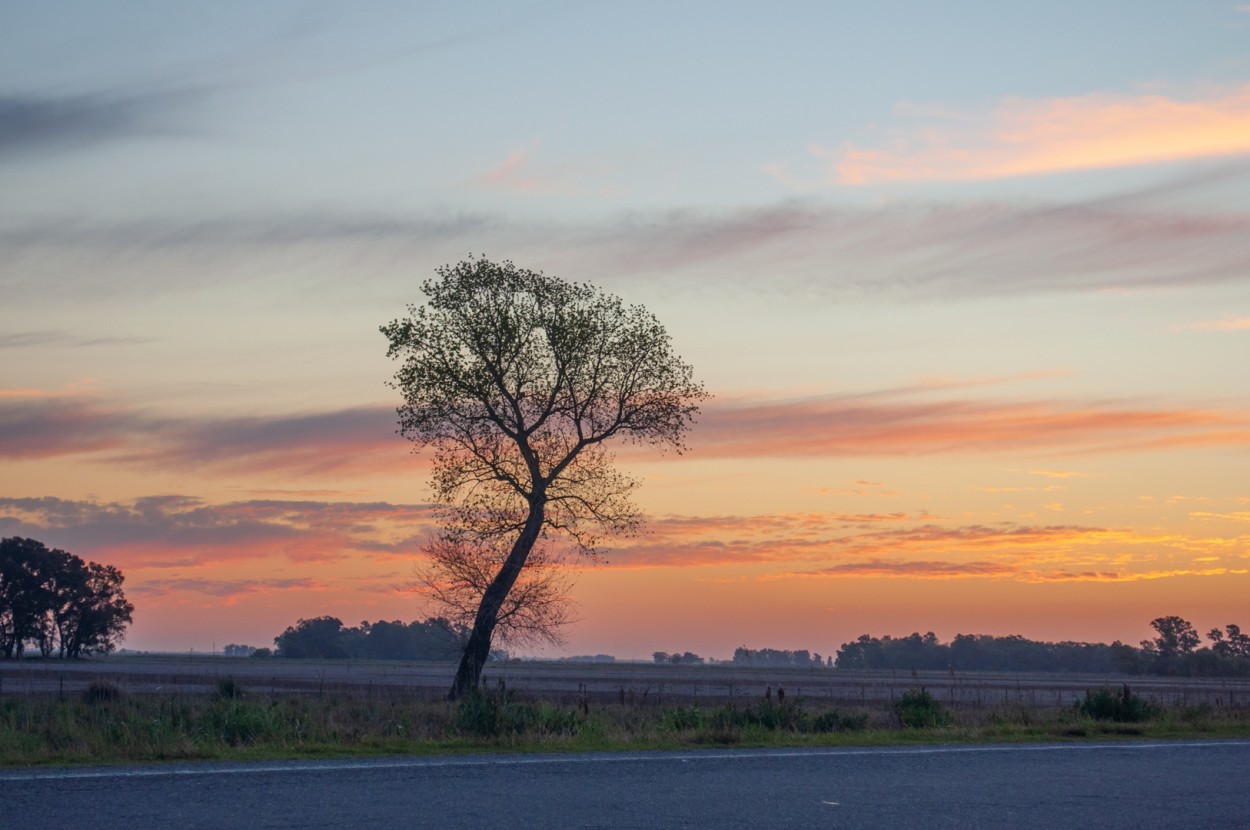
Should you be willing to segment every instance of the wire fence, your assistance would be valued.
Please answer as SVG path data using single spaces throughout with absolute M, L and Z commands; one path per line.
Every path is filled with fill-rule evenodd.
M 788 699 L 839 707 L 873 707 L 892 701 L 910 689 L 923 688 L 950 709 L 974 710 L 1018 706 L 1041 710 L 1070 707 L 1090 689 L 1128 685 L 1135 694 L 1160 705 L 1238 709 L 1250 707 L 1250 678 L 1185 678 L 1146 676 L 1019 673 L 854 671 L 825 668 L 755 668 L 725 664 L 682 666 L 624 662 L 606 663 L 510 661 L 488 664 L 483 676 L 483 687 L 530 699 L 573 705 L 588 701 L 637 706 L 746 704 L 764 698 Z M 116 656 L 75 661 L 32 659 L 0 662 L 0 695 L 78 695 L 93 683 L 107 682 L 130 694 L 209 694 L 227 679 L 253 693 L 435 700 L 445 697 L 455 671 L 454 663 L 261 659 L 171 655 L 167 656 Z

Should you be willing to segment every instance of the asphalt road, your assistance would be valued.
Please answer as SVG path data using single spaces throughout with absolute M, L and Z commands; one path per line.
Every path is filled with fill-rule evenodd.
M 720 750 L 623 754 L 487 756 L 241 764 L 195 764 L 83 769 L 42 769 L 0 772 L 0 828 L 88 828 L 493 828 L 973 828 L 1250 828 L 1250 741 L 1194 742 L 806 750 Z

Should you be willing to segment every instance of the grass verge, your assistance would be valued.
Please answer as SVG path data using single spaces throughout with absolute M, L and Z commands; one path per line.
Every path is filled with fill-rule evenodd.
M 1139 738 L 1153 739 L 1250 737 L 1250 710 L 1140 705 L 1129 690 L 1093 690 L 1067 710 L 1037 710 L 1015 705 L 988 711 L 948 711 L 921 689 L 911 690 L 881 709 L 836 710 L 800 699 L 717 706 L 560 705 L 499 694 L 474 695 L 459 703 L 342 697 L 251 695 L 229 678 L 211 695 L 129 696 L 106 684 L 95 685 L 80 697 L 8 696 L 0 699 L 0 766 L 70 765 L 205 759 L 238 760 L 491 751 L 584 751 L 670 749 L 715 746 L 770 747 L 810 747 Z

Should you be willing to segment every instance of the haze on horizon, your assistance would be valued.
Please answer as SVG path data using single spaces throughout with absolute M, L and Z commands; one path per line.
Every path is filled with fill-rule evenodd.
M 578 577 L 579 613 L 563 653 L 641 657 L 674 647 L 724 659 L 738 646 L 812 649 L 826 655 L 861 633 L 1019 633 L 1034 639 L 1142 640 L 1153 617 L 1180 614 L 1201 630 L 1247 621 L 1250 569 L 1250 6 L 1233 2 L 1119 2 L 1074 6 L 903 3 L 856 9 L 819 3 L 591 6 L 285 2 L 199 6 L 72 2 L 7 6 L 0 39 L 0 536 L 24 535 L 122 569 L 135 613 L 126 648 L 207 651 L 213 642 L 264 645 L 299 617 L 414 620 L 429 611 L 404 586 L 431 524 L 424 486 L 428 463 L 395 434 L 396 395 L 378 326 L 402 314 L 434 267 L 473 253 L 597 285 L 652 310 L 713 395 L 682 457 L 621 448 L 617 466 L 639 477 L 649 528 Z

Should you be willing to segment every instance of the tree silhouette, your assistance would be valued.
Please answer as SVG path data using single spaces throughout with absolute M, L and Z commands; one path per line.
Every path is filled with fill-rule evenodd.
M 507 600 L 519 584 L 524 592 L 533 552 L 546 550 L 556 535 L 576 553 L 593 556 L 602 535 L 633 532 L 641 518 L 628 496 L 637 483 L 615 471 L 607 444 L 617 438 L 683 449 L 683 437 L 706 394 L 688 366 L 673 353 L 665 330 L 652 314 L 586 284 L 572 283 L 504 263 L 472 258 L 437 270 L 437 278 L 423 283 L 426 305 L 409 307 L 409 316 L 380 328 L 389 341 L 389 356 L 402 362 L 392 385 L 402 393 L 405 403 L 398 409 L 400 432 L 420 448 L 433 448 L 432 492 L 440 506 L 443 531 L 432 547 L 434 568 L 440 568 L 439 550 L 457 552 L 457 561 L 489 565 L 489 579 L 471 585 L 451 568 L 432 577 L 466 586 L 458 602 L 472 611 L 472 626 L 450 695 L 456 699 L 477 685 L 497 629 L 520 616 L 508 612 Z M 535 561 L 551 561 L 560 551 L 548 551 Z M 536 594 L 550 600 L 551 585 Z
M 50 549 L 35 539 L 13 537 L 0 540 L 0 653 L 6 658 L 21 657 L 27 644 L 35 644 L 46 658 L 56 650 L 61 657 L 75 658 L 92 653 L 108 653 L 115 649 L 132 620 L 134 606 L 126 598 L 122 589 L 123 575 L 116 567 L 83 561 L 80 557 L 59 549 Z

